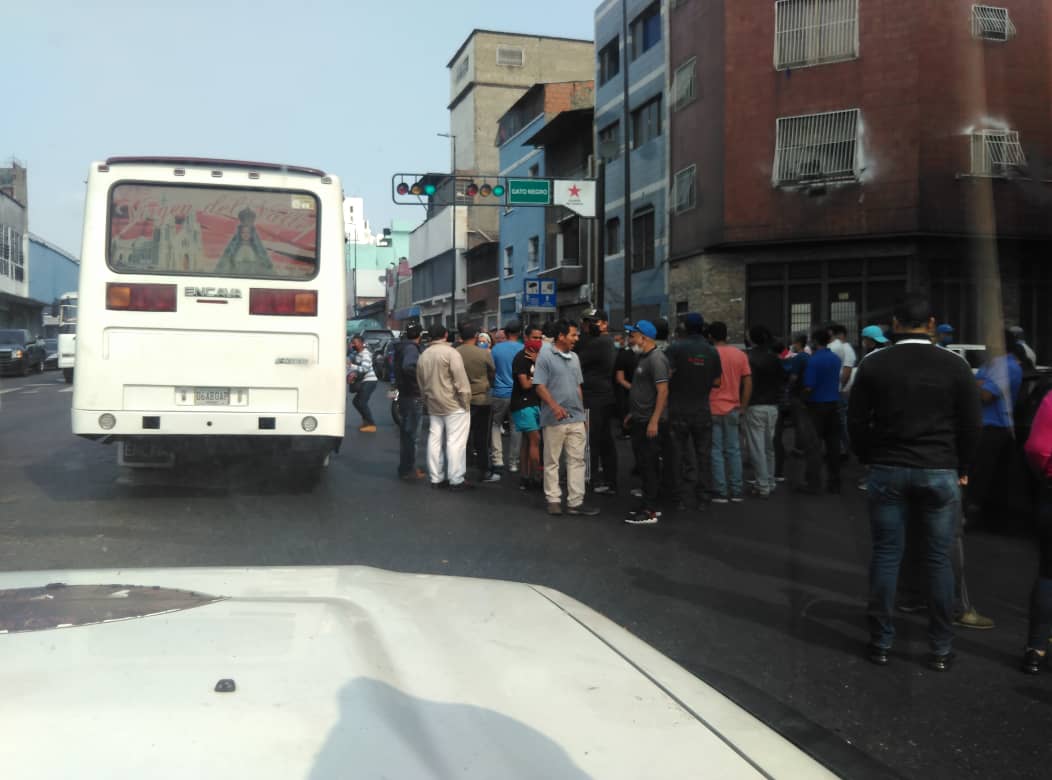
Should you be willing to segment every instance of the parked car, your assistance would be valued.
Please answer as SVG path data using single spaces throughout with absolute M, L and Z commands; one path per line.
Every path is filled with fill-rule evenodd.
M 8 375 L 15 374 L 27 376 L 33 369 L 42 374 L 47 358 L 47 352 L 43 341 L 31 335 L 28 330 L 20 329 L 2 329 L 0 333 L 0 374 Z
M 46 358 L 45 363 L 45 369 L 50 370 L 58 370 L 59 351 L 57 338 L 45 339 Z

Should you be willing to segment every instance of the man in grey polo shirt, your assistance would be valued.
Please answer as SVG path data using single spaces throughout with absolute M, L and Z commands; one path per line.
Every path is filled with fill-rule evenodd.
M 567 488 L 567 515 L 597 515 L 599 510 L 583 505 L 585 493 L 585 454 L 587 435 L 582 390 L 583 377 L 578 357 L 573 349 L 579 337 L 577 325 L 561 319 L 555 326 L 554 338 L 549 348 L 541 350 L 536 359 L 533 382 L 541 402 L 540 420 L 543 434 L 544 485 L 548 515 L 563 515 L 561 486 L 559 480 L 560 461 L 564 451 L 566 456 Z

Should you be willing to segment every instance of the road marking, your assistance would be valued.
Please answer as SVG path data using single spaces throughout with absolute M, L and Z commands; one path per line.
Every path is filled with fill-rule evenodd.
M 36 394 L 40 392 L 37 390 L 33 390 L 25 389 L 22 394 Z
M 0 390 L 0 395 L 6 394 L 9 393 L 16 392 L 22 388 L 11 388 L 9 389 L 4 389 Z
M 63 393 L 72 393 L 74 389 L 75 388 L 69 387 L 68 388 L 64 388 L 59 390 L 58 392 Z

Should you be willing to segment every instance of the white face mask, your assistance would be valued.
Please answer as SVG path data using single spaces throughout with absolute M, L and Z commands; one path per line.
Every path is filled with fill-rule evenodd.
M 643 354 L 643 346 L 636 344 L 630 346 L 631 351 L 636 354 Z

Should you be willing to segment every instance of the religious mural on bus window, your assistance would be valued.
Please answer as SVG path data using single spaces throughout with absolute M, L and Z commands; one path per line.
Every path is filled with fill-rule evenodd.
M 118 272 L 268 278 L 307 279 L 316 275 L 318 260 L 318 199 L 308 193 L 152 184 L 117 184 L 112 190 L 110 201 L 108 263 Z

